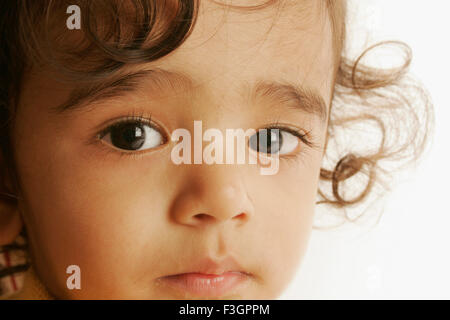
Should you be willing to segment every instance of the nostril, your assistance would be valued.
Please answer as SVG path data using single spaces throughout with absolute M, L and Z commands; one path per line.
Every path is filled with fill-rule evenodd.
M 199 214 L 194 215 L 194 219 L 197 221 L 205 223 L 212 223 L 215 219 L 216 221 L 216 217 L 213 215 L 203 213 L 199 213 Z M 245 213 L 241 213 L 233 216 L 231 219 L 241 221 L 245 221 L 243 220 L 247 219 L 247 214 Z
M 195 215 L 195 218 L 202 221 L 206 221 L 211 219 L 212 217 L 209 215 L 201 213 L 202 214 L 199 214 Z
M 246 218 L 246 214 L 244 213 L 240 213 L 233 217 L 233 219 L 244 220 Z

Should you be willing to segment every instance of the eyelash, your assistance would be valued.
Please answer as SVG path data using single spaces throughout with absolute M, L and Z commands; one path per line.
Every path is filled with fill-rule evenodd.
M 103 150 L 106 156 L 110 154 L 118 155 L 120 159 L 125 156 L 134 159 L 138 159 L 146 155 L 147 151 L 141 152 L 123 151 L 117 148 L 114 148 L 105 144 L 100 141 L 112 128 L 121 124 L 133 122 L 133 123 L 144 124 L 152 127 L 156 129 L 160 132 L 164 139 L 165 143 L 169 140 L 165 132 L 158 126 L 154 124 L 151 120 L 151 113 L 147 116 L 144 111 L 132 111 L 120 119 L 106 125 L 106 127 L 96 134 L 95 139 Z
M 282 124 L 276 123 L 274 124 L 264 128 L 267 129 L 279 129 L 287 132 L 295 136 L 300 139 L 303 143 L 312 148 L 315 148 L 320 147 L 314 143 L 314 138 L 311 131 L 303 131 L 296 128 L 290 127 Z
M 133 122 L 140 124 L 145 124 L 159 130 L 163 137 L 165 144 L 169 140 L 166 133 L 158 126 L 152 123 L 150 113 L 147 117 L 145 112 L 141 111 L 137 112 L 132 110 L 132 112 L 121 118 L 109 124 L 96 135 L 96 140 L 106 152 L 106 156 L 111 153 L 118 154 L 121 159 L 124 156 L 132 157 L 134 159 L 138 159 L 144 156 L 148 152 L 138 152 L 122 151 L 119 149 L 110 147 L 103 143 L 101 143 L 101 139 L 115 126 L 125 123 Z M 313 149 L 320 150 L 320 145 L 315 143 L 315 138 L 311 131 L 305 131 L 295 128 L 287 126 L 278 122 L 257 130 L 266 129 L 279 129 L 287 132 L 299 138 L 304 144 Z M 301 156 L 305 150 L 301 147 L 301 151 L 290 155 L 284 155 L 281 158 L 288 160 L 295 160 Z
M 269 129 L 279 129 L 287 132 L 295 136 L 300 139 L 303 143 L 312 149 L 321 151 L 321 146 L 315 142 L 317 138 L 313 135 L 312 130 L 307 131 L 296 129 L 298 128 L 288 126 L 279 122 L 275 122 L 275 123 L 264 128 Z M 305 148 L 300 148 L 300 151 L 293 154 L 284 155 L 280 157 L 281 160 L 290 161 L 294 162 L 300 159 L 304 160 L 303 154 L 307 151 Z

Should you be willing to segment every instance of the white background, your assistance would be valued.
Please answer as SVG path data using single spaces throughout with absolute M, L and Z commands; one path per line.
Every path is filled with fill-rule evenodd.
M 435 129 L 431 144 L 417 168 L 403 172 L 394 190 L 385 200 L 385 211 L 378 225 L 370 230 L 350 225 L 338 231 L 313 231 L 308 250 L 295 279 L 279 299 L 450 299 L 450 108 L 450 16 L 450 3 L 446 0 L 394 0 L 351 0 L 349 4 L 349 32 L 352 43 L 368 41 L 369 45 L 381 40 L 399 40 L 405 42 L 412 48 L 413 56 L 410 72 L 423 83 L 431 95 L 435 110 Z

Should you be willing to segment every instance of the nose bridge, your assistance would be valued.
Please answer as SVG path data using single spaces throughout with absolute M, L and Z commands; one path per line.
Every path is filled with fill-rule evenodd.
M 176 197 L 171 208 L 171 216 L 179 223 L 194 226 L 200 226 L 211 223 L 222 223 L 228 221 L 234 221 L 238 224 L 248 220 L 253 213 L 253 205 L 249 197 L 240 168 L 236 165 L 207 165 L 203 164 L 191 166 L 186 180 L 188 183 L 181 188 Z

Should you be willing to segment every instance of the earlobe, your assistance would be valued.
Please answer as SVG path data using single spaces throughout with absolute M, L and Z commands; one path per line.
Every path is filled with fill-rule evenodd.
M 0 192 L 0 246 L 10 244 L 15 241 L 23 227 L 23 222 L 17 205 L 17 201 L 12 201 L 13 199 Z

